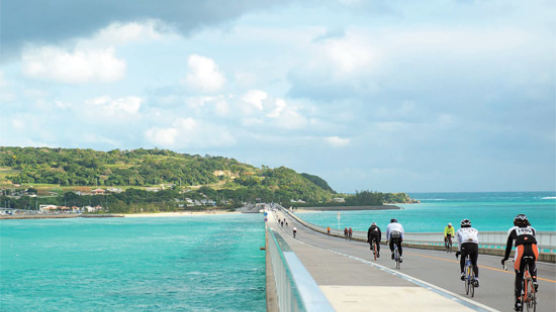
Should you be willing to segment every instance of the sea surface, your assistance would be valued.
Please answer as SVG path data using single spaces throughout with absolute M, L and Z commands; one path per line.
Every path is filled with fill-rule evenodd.
M 520 213 L 526 213 L 533 227 L 540 231 L 556 231 L 556 192 L 486 192 L 484 193 L 413 193 L 409 194 L 412 198 L 420 200 L 421 204 L 397 204 L 402 210 L 350 211 L 343 211 L 339 213 L 339 220 L 337 211 L 330 211 L 297 213 L 300 217 L 311 223 L 326 227 L 341 229 L 345 227 L 351 227 L 355 230 L 366 231 L 374 220 L 384 231 L 391 218 L 396 218 L 403 225 L 406 232 L 442 232 L 447 223 L 451 222 L 457 229 L 461 220 L 467 217 L 479 231 L 506 231 L 513 226 L 513 218 Z
M 265 311 L 265 271 L 264 252 L 258 249 L 264 245 L 264 222 L 261 215 L 245 215 L 192 216 L 168 218 L 111 218 L 97 219 L 89 218 L 30 220 L 0 220 L 0 311 Z

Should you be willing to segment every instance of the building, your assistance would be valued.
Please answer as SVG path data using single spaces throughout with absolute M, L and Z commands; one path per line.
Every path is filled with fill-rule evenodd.
M 99 189 L 101 188 L 93 190 L 90 192 L 94 195 L 103 195 L 105 194 L 105 190 L 103 189 Z
M 54 205 L 50 205 L 42 204 L 43 205 L 39 205 L 39 210 L 40 212 L 44 212 L 46 213 L 54 211 L 58 209 L 58 206 Z

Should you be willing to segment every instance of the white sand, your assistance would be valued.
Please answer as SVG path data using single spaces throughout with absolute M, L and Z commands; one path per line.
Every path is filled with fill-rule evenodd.
M 151 217 L 172 217 L 195 216 L 205 216 L 212 215 L 235 214 L 239 214 L 239 212 L 231 211 L 216 210 L 214 211 L 199 211 L 177 212 L 169 212 L 147 213 L 143 213 L 123 214 L 124 217 L 134 218 Z

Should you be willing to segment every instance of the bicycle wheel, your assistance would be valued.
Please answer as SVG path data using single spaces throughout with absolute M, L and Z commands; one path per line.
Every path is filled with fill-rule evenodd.
M 472 266 L 470 266 L 469 269 L 471 271 L 470 274 L 470 289 L 471 297 L 474 297 L 475 282 L 475 278 Z
M 396 245 L 394 253 L 395 251 L 395 253 L 394 257 L 396 265 L 396 269 L 400 269 L 400 260 L 399 251 Z
M 526 303 L 527 311 L 530 311 L 535 312 L 536 310 L 536 293 L 533 286 L 532 279 L 528 278 L 525 282 L 524 284 L 526 284 L 523 286 L 527 287 L 526 296 Z
M 470 289 L 469 269 L 469 268 L 468 264 L 466 264 L 464 272 L 465 272 L 465 280 L 464 288 L 465 286 L 466 295 L 469 295 Z

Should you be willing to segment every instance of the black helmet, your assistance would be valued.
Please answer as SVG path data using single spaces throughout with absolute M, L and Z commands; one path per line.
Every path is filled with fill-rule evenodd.
M 523 227 L 530 225 L 530 224 L 526 215 L 524 214 L 518 214 L 514 219 L 514 223 L 513 221 L 514 226 Z
M 461 222 L 461 227 L 471 227 L 471 223 L 469 219 L 463 219 Z
M 398 222 L 398 220 L 396 218 L 392 218 L 394 219 L 391 219 L 390 223 L 391 221 L 391 223 Z

